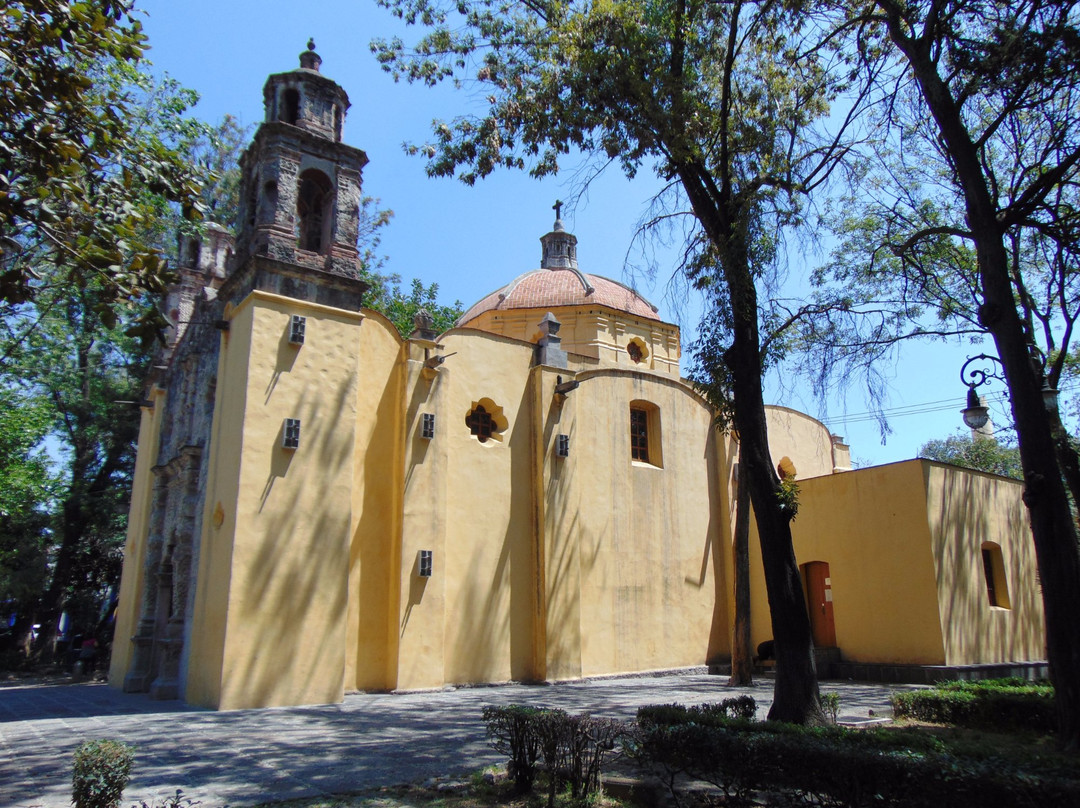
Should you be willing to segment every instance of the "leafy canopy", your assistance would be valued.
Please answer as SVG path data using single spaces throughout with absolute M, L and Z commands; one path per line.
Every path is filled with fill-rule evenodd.
M 1018 449 L 1014 446 L 1003 444 L 992 438 L 973 438 L 969 436 L 956 434 L 943 439 L 930 440 L 920 448 L 918 455 L 923 458 L 1018 479 L 1024 479 Z
M 42 252 L 64 272 L 57 281 L 81 286 L 93 282 L 98 286 L 101 315 L 115 323 L 115 306 L 137 300 L 143 292 L 161 292 L 167 279 L 165 264 L 144 233 L 160 211 L 147 198 L 179 205 L 187 219 L 200 218 L 199 182 L 175 146 L 191 134 L 182 128 L 142 128 L 145 96 L 139 92 L 132 71 L 146 50 L 145 38 L 129 0 L 92 0 L 85 2 L 28 0 L 6 3 L 0 10 L 0 233 L 3 255 L 0 265 L 0 303 L 16 304 L 32 300 L 46 281 L 40 270 Z M 189 107 L 194 97 L 172 93 L 169 102 Z

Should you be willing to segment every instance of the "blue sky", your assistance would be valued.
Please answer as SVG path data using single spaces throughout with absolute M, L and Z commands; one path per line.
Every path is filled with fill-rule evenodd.
M 402 143 L 425 141 L 433 119 L 450 119 L 473 102 L 467 92 L 397 84 L 379 68 L 368 47 L 372 37 L 399 35 L 416 37 L 371 0 L 310 0 L 304 4 L 277 0 L 142 0 L 154 71 L 167 73 L 202 95 L 195 114 L 212 123 L 231 113 L 248 125 L 262 121 L 262 86 L 268 74 L 294 69 L 309 37 L 315 39 L 324 74 L 338 82 L 351 98 L 344 140 L 366 151 L 370 161 L 364 172 L 364 189 L 396 214 L 383 236 L 382 251 L 390 258 L 386 270 L 440 285 L 440 298 L 469 305 L 540 262 L 539 237 L 551 228 L 555 199 L 567 201 L 562 220 L 578 238 L 581 269 L 629 283 L 660 307 L 662 318 L 682 325 L 684 347 L 692 337 L 699 308 L 667 282 L 674 271 L 674 251 L 654 250 L 661 266 L 654 279 L 635 269 L 643 264 L 641 245 L 633 236 L 659 183 L 647 170 L 631 183 L 615 170 L 606 171 L 581 194 L 584 165 L 570 160 L 557 178 L 537 181 L 522 173 L 503 172 L 470 188 L 455 180 L 426 178 L 424 159 L 403 154 Z M 893 382 L 886 406 L 893 432 L 883 445 L 876 421 L 865 417 L 869 405 L 858 388 L 821 406 L 801 387 L 774 376 L 766 384 L 767 401 L 803 410 L 821 419 L 851 444 L 854 459 L 879 464 L 914 457 L 922 443 L 957 431 L 965 390 L 957 374 L 965 358 L 981 349 L 955 342 L 907 346 L 896 365 L 884 371 Z M 789 257 L 792 282 L 822 259 L 810 255 Z M 1007 422 L 999 411 L 993 420 Z

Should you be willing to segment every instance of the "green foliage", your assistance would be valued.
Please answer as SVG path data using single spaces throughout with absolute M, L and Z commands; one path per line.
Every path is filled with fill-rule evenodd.
M 120 804 L 123 791 L 129 781 L 134 758 L 134 747 L 114 740 L 95 740 L 83 743 L 74 753 L 72 802 L 75 808 L 115 808 Z
M 1035 683 L 1018 679 L 944 683 L 930 690 L 921 690 L 895 694 L 892 699 L 895 715 L 922 721 L 1003 731 L 1032 730 L 1042 732 L 1053 732 L 1057 726 L 1053 687 L 1047 683 Z
M 799 506 L 799 495 L 800 491 L 798 483 L 794 476 L 785 476 L 780 479 L 777 495 L 783 509 L 789 514 L 792 521 L 794 520 L 797 514 Z
M 147 45 L 129 0 L 98 0 L 68 3 L 57 0 L 6 3 L 0 14 L 0 236 L 3 240 L 3 264 L 0 268 L 0 303 L 17 304 L 34 300 L 40 291 L 40 266 L 44 260 L 62 269 L 64 283 L 76 288 L 92 283 L 98 287 L 100 316 L 113 319 L 117 305 L 134 302 L 144 291 L 160 292 L 168 275 L 159 252 L 143 235 L 158 215 L 158 199 L 179 205 L 187 218 L 199 218 L 198 182 L 176 146 L 191 135 L 191 123 L 178 118 L 194 97 L 166 92 L 175 107 L 163 109 L 148 98 L 136 67 Z M 160 113 L 179 126 L 139 127 Z
M 1018 449 L 1014 446 L 999 443 L 992 439 L 975 439 L 965 435 L 954 435 L 942 440 L 932 440 L 923 445 L 919 451 L 919 457 L 1023 480 L 1023 475 Z
M 432 283 L 426 287 L 417 279 L 413 279 L 409 293 L 402 292 L 399 276 L 369 274 L 368 279 L 372 286 L 365 296 L 365 305 L 387 316 L 403 337 L 409 337 L 414 330 L 414 318 L 422 309 L 432 316 L 433 330 L 440 334 L 451 328 L 463 313 L 462 303 L 458 300 L 451 306 L 438 303 L 438 283 Z
M 878 729 L 854 730 L 834 726 L 811 728 L 771 722 L 759 723 L 726 718 L 701 709 L 670 706 L 641 708 L 633 756 L 643 765 L 661 774 L 675 794 L 682 776 L 715 784 L 734 804 L 749 804 L 751 794 L 766 792 L 785 805 L 788 799 L 811 805 L 955 806 L 1068 804 L 1080 797 L 1080 779 L 1075 771 L 1035 760 L 1016 765 L 997 758 L 963 757 L 946 753 L 941 741 L 924 733 Z
M 835 725 L 838 721 L 841 701 L 839 693 L 834 692 L 822 693 L 819 700 L 828 723 Z
M 50 430 L 52 413 L 48 403 L 39 398 L 23 399 L 14 388 L 0 385 L 0 602 L 5 603 L 9 612 L 19 612 L 34 602 L 47 580 L 47 550 L 50 508 L 58 485 L 51 466 L 39 445 Z
M 170 79 L 155 80 L 136 66 L 143 41 L 136 22 L 122 34 L 113 20 L 94 19 L 99 39 L 128 36 L 132 49 L 123 57 L 107 49 L 94 58 L 76 60 L 71 50 L 50 67 L 30 65 L 78 88 L 77 95 L 58 99 L 54 124 L 73 127 L 52 139 L 64 153 L 64 137 L 84 150 L 64 162 L 64 176 L 54 184 L 46 177 L 22 171 L 23 151 L 34 147 L 14 138 L 0 166 L 0 184 L 11 171 L 16 195 L 27 195 L 34 182 L 48 183 L 37 191 L 55 215 L 33 217 L 0 192 L 0 205 L 15 205 L 10 218 L 0 219 L 5 248 L 0 299 L 0 395 L 17 403 L 21 420 L 34 416 L 33 428 L 13 451 L 0 450 L 0 481 L 15 469 L 34 485 L 8 487 L 0 504 L 14 513 L 0 528 L 0 587 L 16 600 L 21 620 L 45 625 L 40 640 L 45 648 L 60 612 L 66 609 L 78 630 L 95 631 L 103 596 L 118 580 L 139 415 L 138 407 L 150 343 L 163 320 L 144 291 L 160 291 L 171 278 L 163 263 L 180 223 L 194 228 L 183 216 L 184 205 L 198 205 L 194 171 L 221 168 L 203 193 L 220 192 L 234 168 L 240 131 L 230 119 L 215 129 L 187 116 L 198 96 Z M 3 37 L 15 35 L 14 22 L 25 22 L 57 4 L 46 2 L 23 14 L 5 11 Z M 126 4 L 76 3 L 65 9 L 73 15 L 62 26 L 88 20 L 87 9 Z M 29 73 L 0 66 L 0 81 L 30 81 Z M 23 128 L 38 125 L 34 106 L 20 121 Z M 46 473 L 43 446 L 59 460 Z M 5 99 L 0 101 L 0 128 L 11 123 L 3 121 Z M 49 48 L 28 59 L 51 57 Z M 222 156 L 215 164 L 206 153 Z

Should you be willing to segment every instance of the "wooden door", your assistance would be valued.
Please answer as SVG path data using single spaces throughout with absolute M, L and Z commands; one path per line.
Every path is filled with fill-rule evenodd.
M 813 639 L 816 648 L 836 648 L 836 642 L 830 572 L 828 563 L 819 561 L 803 564 L 803 572 Z

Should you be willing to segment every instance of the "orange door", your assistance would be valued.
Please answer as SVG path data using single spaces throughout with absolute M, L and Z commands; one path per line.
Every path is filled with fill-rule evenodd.
M 830 648 L 836 646 L 834 619 L 829 565 L 825 562 L 815 561 L 803 565 L 803 571 L 814 644 L 820 648 Z

